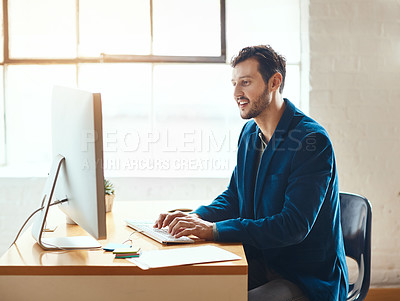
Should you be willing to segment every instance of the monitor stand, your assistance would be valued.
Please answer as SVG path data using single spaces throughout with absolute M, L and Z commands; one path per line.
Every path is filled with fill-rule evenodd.
M 41 237 L 46 230 L 46 220 L 58 177 L 59 171 L 65 159 L 62 155 L 57 155 L 52 164 L 42 195 L 42 200 L 41 204 L 42 210 L 40 210 L 32 228 L 32 235 L 39 245 L 45 250 L 85 249 L 100 248 L 101 246 L 97 240 L 89 236 L 56 237 L 48 238 Z

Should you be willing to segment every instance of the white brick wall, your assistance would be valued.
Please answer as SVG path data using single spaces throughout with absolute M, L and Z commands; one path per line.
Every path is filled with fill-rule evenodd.
M 310 48 L 310 114 L 327 128 L 333 141 L 338 165 L 341 190 L 358 193 L 367 197 L 372 204 L 373 210 L 372 255 L 372 286 L 400 285 L 400 117 L 400 1 L 390 0 L 310 0 L 309 12 Z

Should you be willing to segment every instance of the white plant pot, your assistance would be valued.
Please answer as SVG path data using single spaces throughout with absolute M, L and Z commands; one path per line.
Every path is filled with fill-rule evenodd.
M 115 196 L 114 194 L 110 195 L 106 194 L 105 197 L 105 204 L 106 212 L 110 212 L 112 211 L 113 203 Z

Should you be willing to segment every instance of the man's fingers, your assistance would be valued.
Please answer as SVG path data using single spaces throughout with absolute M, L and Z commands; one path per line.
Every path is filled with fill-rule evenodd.
M 194 223 L 184 217 L 180 218 L 176 218 L 170 225 L 168 230 L 171 235 L 176 235 L 180 230 L 184 229 L 191 228 L 195 227 Z
M 213 239 L 212 229 L 212 225 L 211 228 L 204 227 L 203 225 L 193 225 L 192 227 L 186 228 L 180 228 L 174 236 L 174 237 L 179 238 L 179 237 L 193 235 L 198 237 L 202 239 L 211 240 Z
M 195 228 L 182 228 L 180 229 L 179 229 L 177 233 L 173 236 L 177 238 L 184 236 L 187 236 L 192 234 L 196 236 L 200 236 L 195 234 Z
M 180 211 L 177 211 L 172 213 L 166 214 L 166 216 L 162 224 L 162 227 L 166 227 L 171 225 L 176 218 L 178 218 L 182 217 L 187 216 L 187 214 Z
M 190 215 L 186 214 L 185 215 L 176 217 L 170 222 L 169 227 L 169 233 L 171 233 L 176 227 L 179 222 L 183 222 L 184 221 L 194 223 L 194 217 Z M 180 228 L 181 227 L 184 225 L 180 224 Z
M 213 232 L 212 223 L 204 221 L 196 215 L 192 214 L 188 214 L 183 212 L 178 211 L 172 213 L 164 214 L 160 214 L 159 218 L 155 221 L 155 227 L 162 228 L 168 226 L 170 234 L 178 238 L 182 236 L 187 236 L 192 234 L 200 238 L 203 238 L 209 240 L 213 240 Z
M 167 214 L 160 214 L 156 221 L 155 222 L 154 227 L 157 228 L 161 228 L 165 219 L 165 218 Z

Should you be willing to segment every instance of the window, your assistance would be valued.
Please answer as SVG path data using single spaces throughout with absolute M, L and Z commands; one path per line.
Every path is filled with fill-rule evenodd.
M 1 79 L 0 115 L 5 117 L 0 123 L 0 163 L 6 166 L 25 169 L 31 166 L 45 176 L 51 163 L 50 106 L 52 85 L 72 86 L 102 92 L 105 176 L 168 176 L 229 177 L 235 164 L 237 138 L 243 124 L 232 98 L 230 58 L 244 46 L 268 43 L 287 57 L 288 65 L 284 95 L 299 105 L 300 87 L 300 0 L 290 0 L 276 2 L 261 0 L 240 1 L 236 0 L 66 0 L 3 0 L 3 29 L 0 73 Z

